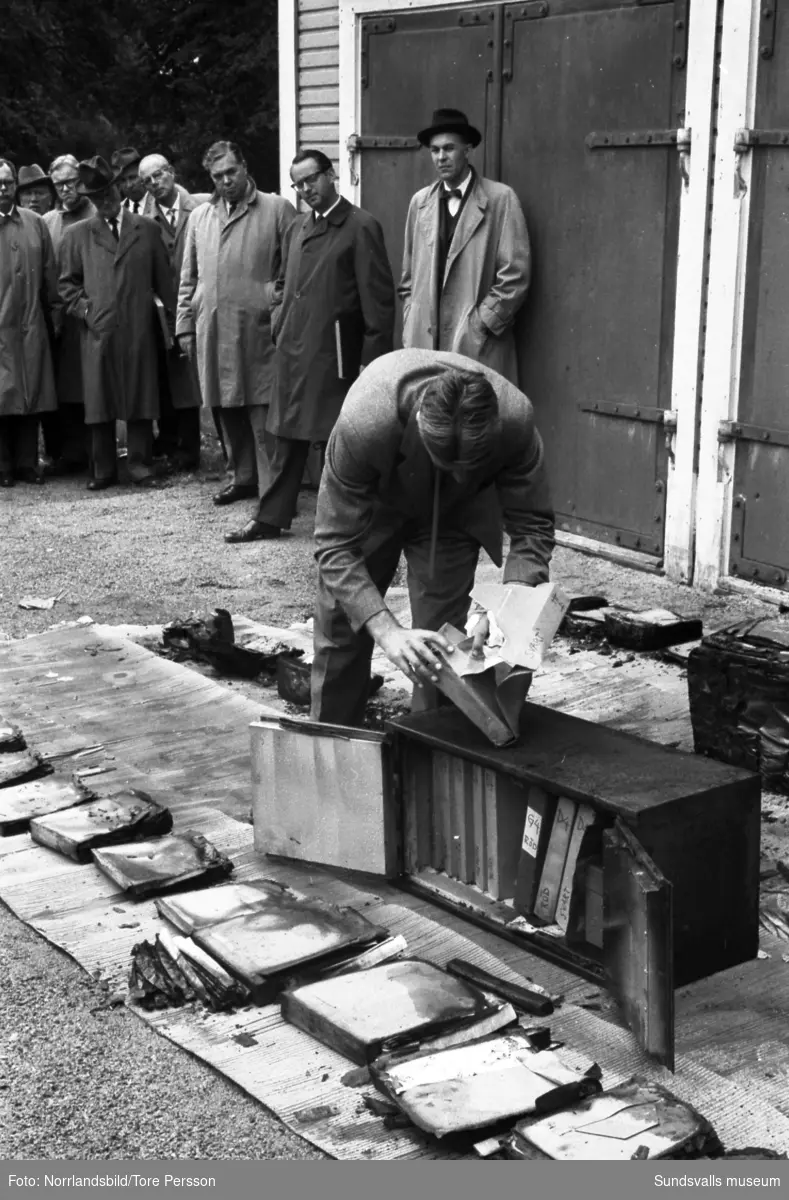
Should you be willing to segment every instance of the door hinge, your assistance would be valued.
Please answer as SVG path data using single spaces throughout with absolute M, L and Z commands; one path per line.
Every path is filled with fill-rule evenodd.
M 420 145 L 418 138 L 405 136 L 382 136 L 361 135 L 354 133 L 349 136 L 346 142 L 346 148 L 350 154 L 369 149 L 379 149 L 402 150 L 418 149 Z
M 755 442 L 773 446 L 789 447 L 789 430 L 780 430 L 728 420 L 724 420 L 719 423 L 718 440 L 723 443 L 742 441 Z
M 673 410 L 638 405 L 620 404 L 601 402 L 579 403 L 578 407 L 581 412 L 586 412 L 597 415 L 661 425 L 668 430 L 675 430 L 677 426 L 677 412 Z
M 789 130 L 751 129 L 743 128 L 736 130 L 734 140 L 734 151 L 740 155 L 754 148 L 763 148 L 780 147 L 789 148 Z
M 677 129 L 593 132 L 589 133 L 584 140 L 588 150 L 604 150 L 642 148 L 660 148 L 676 146 L 678 150 L 689 153 L 691 143 L 691 130 L 686 128 Z

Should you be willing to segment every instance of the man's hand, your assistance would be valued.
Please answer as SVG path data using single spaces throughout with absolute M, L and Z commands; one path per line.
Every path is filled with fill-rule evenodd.
M 193 362 L 195 356 L 196 338 L 195 333 L 182 333 L 177 336 L 178 345 L 182 353 Z
M 484 647 L 488 639 L 490 632 L 490 627 L 489 618 L 487 613 L 483 613 L 479 618 L 474 628 L 472 643 L 471 658 L 478 659 L 484 659 Z
M 447 654 L 452 653 L 453 647 L 441 634 L 427 630 L 404 629 L 387 609 L 367 620 L 366 629 L 394 665 L 404 672 L 415 685 L 421 687 L 425 681 L 437 683 L 441 660 L 435 653 L 436 649 Z

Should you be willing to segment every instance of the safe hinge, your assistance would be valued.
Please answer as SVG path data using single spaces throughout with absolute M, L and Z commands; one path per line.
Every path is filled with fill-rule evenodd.
M 691 128 L 675 129 L 592 132 L 587 135 L 585 143 L 588 150 L 604 150 L 642 148 L 660 148 L 674 146 L 682 153 L 689 153 L 691 144 Z

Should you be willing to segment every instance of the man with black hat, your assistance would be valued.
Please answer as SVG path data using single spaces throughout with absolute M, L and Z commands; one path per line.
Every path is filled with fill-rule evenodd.
M 17 183 L 16 201 L 20 208 L 27 208 L 41 216 L 53 210 L 56 204 L 56 193 L 50 176 L 46 175 L 38 163 L 20 168 Z
M 436 109 L 430 126 L 417 134 L 419 142 L 430 150 L 438 181 L 413 195 L 407 216 L 402 274 L 398 291 L 403 303 L 403 347 L 444 350 L 467 355 L 518 384 L 517 357 L 512 325 L 527 293 L 530 276 L 530 249 L 526 222 L 516 193 L 504 184 L 481 177 L 470 163 L 470 152 L 481 142 L 481 134 L 458 109 Z
M 93 471 L 87 488 L 101 491 L 117 482 L 115 422 L 122 419 L 127 425 L 127 466 L 132 482 L 143 487 L 157 483 L 152 468 L 153 422 L 158 416 L 158 356 L 152 307 L 154 294 L 160 298 L 166 312 L 174 315 L 176 298 L 169 261 L 155 222 L 122 208 L 117 173 L 99 156 L 79 163 L 79 193 L 92 199 L 97 214 L 73 225 L 64 233 L 61 257 L 60 294 L 67 312 L 79 319 L 86 424 L 90 428 Z
M 114 151 L 111 157 L 111 165 L 115 173 L 122 198 L 122 207 L 135 214 L 143 212 L 143 205 L 146 195 L 146 188 L 140 177 L 139 168 L 142 157 L 135 147 L 124 147 Z

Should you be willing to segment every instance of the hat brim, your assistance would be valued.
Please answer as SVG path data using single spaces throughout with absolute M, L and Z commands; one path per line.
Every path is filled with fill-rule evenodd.
M 116 174 L 110 181 L 97 188 L 88 188 L 81 182 L 77 184 L 76 189 L 78 194 L 89 197 L 99 195 L 106 191 L 110 188 L 118 185 L 119 174 Z
M 421 131 L 417 134 L 417 138 L 422 146 L 429 147 L 431 139 L 439 133 L 457 133 L 464 137 L 472 147 L 478 146 L 482 139 L 481 133 L 474 127 L 469 124 L 460 122 L 455 123 L 448 122 L 435 125 Z
M 53 183 L 49 176 L 45 176 L 34 180 L 30 180 L 22 184 L 17 184 L 17 195 L 36 187 L 44 186 L 48 187 L 53 196 L 57 197 L 57 193 Z

